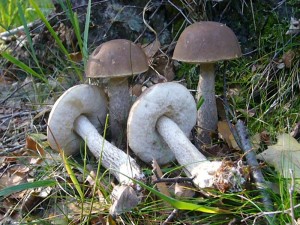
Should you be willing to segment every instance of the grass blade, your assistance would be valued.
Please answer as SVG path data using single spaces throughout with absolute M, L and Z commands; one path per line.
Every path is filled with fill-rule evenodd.
M 17 66 L 22 69 L 26 72 L 39 79 L 46 83 L 48 83 L 48 80 L 43 76 L 39 74 L 33 70 L 28 66 L 14 57 L 10 54 L 6 52 L 3 52 L 1 53 L 2 57 L 3 57 Z
M 75 174 L 74 173 L 66 156 L 65 155 L 63 150 L 60 150 L 60 153 L 62 157 L 66 170 L 68 174 L 74 185 L 74 186 L 79 194 L 82 201 L 84 199 L 84 195 L 80 185 L 77 179 Z
M 83 44 L 82 54 L 83 56 L 84 68 L 86 68 L 86 64 L 88 57 L 88 50 L 87 46 L 88 40 L 88 36 L 90 20 L 91 10 L 91 0 L 89 0 L 88 3 L 86 17 L 84 33 Z
M 78 76 L 80 80 L 84 80 L 83 79 L 82 75 L 75 64 L 72 60 L 70 56 L 68 51 L 67 50 L 64 46 L 62 42 L 52 27 L 45 16 L 44 15 L 37 4 L 34 0 L 30 0 L 30 3 L 34 9 L 35 9 L 37 14 L 44 23 L 47 28 L 49 31 L 51 35 L 55 40 L 55 41 L 64 55 L 69 59 L 72 64 L 72 65 Z
M 31 55 L 35 62 L 38 67 L 39 69 L 40 67 L 40 73 L 43 74 L 43 71 L 42 71 L 40 66 L 39 65 L 38 59 L 37 59 L 35 51 L 33 47 L 33 45 L 32 38 L 31 38 L 27 24 L 22 6 L 19 1 L 18 3 L 17 1 L 17 5 L 19 16 L 21 20 L 24 27 L 24 32 L 25 30 L 26 37 L 28 41 L 31 52 Z
M 16 192 L 24 191 L 25 190 L 34 188 L 47 187 L 54 186 L 58 183 L 54 180 L 41 180 L 43 181 L 38 181 L 27 183 L 25 183 L 9 187 L 5 188 L 1 190 L 0 191 L 0 197 L 5 197 Z
M 212 207 L 200 205 L 188 202 L 181 201 L 165 195 L 151 187 L 148 186 L 141 182 L 137 180 L 132 180 L 152 193 L 156 195 L 171 205 L 175 208 L 181 210 L 197 211 L 206 213 L 215 214 L 231 214 L 232 212 L 228 210 L 221 209 L 217 207 Z
M 67 57 L 69 57 L 69 54 L 67 50 L 64 46 L 62 42 L 56 33 L 53 29 L 52 27 L 42 12 L 37 4 L 34 0 L 30 0 L 30 2 L 32 6 L 33 7 L 40 18 L 44 23 L 51 34 L 51 35 L 55 40 L 60 49 L 66 56 Z

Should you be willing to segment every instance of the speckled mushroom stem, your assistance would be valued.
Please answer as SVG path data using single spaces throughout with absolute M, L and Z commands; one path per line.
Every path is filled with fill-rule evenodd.
M 180 165 L 184 166 L 188 175 L 194 177 L 194 183 L 200 188 L 212 187 L 214 182 L 213 177 L 217 170 L 221 167 L 222 163 L 221 161 L 216 161 L 212 162 L 208 161 L 206 157 L 201 153 L 198 150 L 190 141 L 185 135 L 174 121 L 165 116 L 161 116 L 157 122 L 156 127 L 158 132 L 174 154 L 175 154 L 176 159 Z
M 179 164 L 185 167 L 188 171 L 192 171 L 199 162 L 203 161 L 207 161 L 206 157 L 194 146 L 178 126 L 174 121 L 165 116 L 161 116 L 157 122 L 156 127 L 159 133 L 163 139 L 168 145 L 174 154 Z
M 171 150 L 174 154 L 177 160 L 180 165 L 184 166 L 186 174 L 193 177 L 193 183 L 199 188 L 211 188 L 215 186 L 220 179 L 225 184 L 228 189 L 234 191 L 236 187 L 240 187 L 245 181 L 243 172 L 239 171 L 242 169 L 237 166 L 232 165 L 228 166 L 224 166 L 222 161 L 210 161 L 201 153 L 197 149 L 189 140 L 178 126 L 174 121 L 165 116 L 161 116 L 158 120 L 156 124 L 157 131 L 163 139 L 168 145 Z M 219 175 L 217 179 L 215 175 Z
M 197 94 L 196 98 L 198 102 L 201 95 L 205 101 L 198 110 L 197 125 L 200 127 L 197 135 L 200 145 L 206 144 L 210 144 L 211 140 L 210 133 L 217 129 L 217 125 L 218 119 L 216 102 L 215 95 L 215 81 L 214 64 L 210 63 L 200 64 L 200 76 L 197 89 Z
M 132 185 L 133 181 L 129 178 L 138 179 L 143 179 L 143 174 L 135 160 L 125 153 L 118 148 L 111 144 L 107 141 L 101 136 L 87 117 L 80 115 L 74 123 L 74 128 L 76 133 L 84 140 L 85 140 L 90 150 L 97 159 L 101 159 L 101 163 L 105 168 L 110 169 L 110 171 L 116 178 L 120 183 L 125 184 Z M 121 174 L 127 175 L 125 176 Z
M 130 97 L 129 92 L 128 81 L 127 77 L 122 77 L 120 78 L 111 78 L 108 84 L 109 107 L 110 117 L 110 128 L 112 136 L 112 140 L 117 147 L 122 148 L 126 146 L 125 140 L 126 140 L 125 136 L 126 132 L 127 120 L 130 107 Z

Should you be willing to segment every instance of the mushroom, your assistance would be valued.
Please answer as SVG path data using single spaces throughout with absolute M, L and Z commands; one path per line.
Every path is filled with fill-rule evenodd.
M 128 142 L 131 149 L 135 152 L 138 157 L 149 164 L 154 158 L 160 164 L 165 164 L 172 161 L 175 157 L 178 163 L 184 167 L 188 175 L 194 177 L 193 181 L 199 188 L 212 187 L 214 183 L 214 175 L 221 167 L 222 161 L 216 161 L 210 162 L 190 141 L 188 137 L 191 130 L 196 123 L 197 112 L 194 98 L 184 86 L 174 82 L 160 83 L 146 89 L 133 105 L 129 113 L 127 128 Z
M 143 50 L 139 46 L 128 40 L 120 39 L 116 39 L 104 43 L 97 47 L 88 59 L 86 71 L 86 76 L 90 78 L 108 78 L 109 113 L 110 115 L 110 128 L 113 140 L 117 146 L 122 146 L 123 138 L 123 132 L 126 125 L 129 109 L 131 104 L 128 83 L 128 77 L 144 72 L 148 70 L 148 63 L 147 58 Z
M 215 95 L 215 76 L 214 65 L 217 61 L 234 59 L 241 56 L 241 50 L 237 39 L 232 30 L 225 25 L 217 22 L 197 22 L 187 27 L 182 33 L 179 38 L 174 51 L 173 59 L 189 63 L 200 65 L 200 76 L 196 95 L 197 103 L 202 95 L 204 102 L 198 111 L 197 124 L 200 128 L 198 135 L 198 141 L 203 142 L 200 144 L 210 144 L 211 142 L 210 133 L 215 131 L 217 128 L 218 116 Z
M 78 153 L 81 140 L 86 141 L 87 145 L 92 153 L 97 159 L 101 159 L 101 164 L 111 172 L 121 184 L 124 184 L 133 186 L 134 182 L 130 179 L 142 179 L 143 175 L 136 161 L 124 152 L 107 141 L 97 132 L 105 120 L 107 108 L 107 101 L 104 92 L 98 87 L 84 84 L 73 87 L 67 90 L 55 103 L 51 111 L 48 122 L 47 137 L 51 148 L 58 151 L 62 149 L 66 155 L 70 155 Z

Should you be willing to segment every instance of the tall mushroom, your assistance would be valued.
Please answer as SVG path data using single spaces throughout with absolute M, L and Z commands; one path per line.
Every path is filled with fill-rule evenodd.
M 81 140 L 86 141 L 87 145 L 92 153 L 97 159 L 101 159 L 102 165 L 111 172 L 121 184 L 130 185 L 134 184 L 130 178 L 135 179 L 141 179 L 143 175 L 136 161 L 128 155 L 104 139 L 98 132 L 99 129 L 105 120 L 107 108 L 107 103 L 105 95 L 97 86 L 91 86 L 86 84 L 82 84 L 73 87 L 67 90 L 55 103 L 51 111 L 48 122 L 47 138 L 51 148 L 58 151 L 60 147 L 66 155 L 70 155 L 78 153 Z
M 210 132 L 215 131 L 217 127 L 218 118 L 215 95 L 215 76 L 214 65 L 217 61 L 234 59 L 241 56 L 241 50 L 237 39 L 232 30 L 225 25 L 217 22 L 197 22 L 187 27 L 182 33 L 179 38 L 174 51 L 173 59 L 193 64 L 200 64 L 200 76 L 197 89 L 197 94 L 196 98 L 198 102 L 202 95 L 204 102 L 198 111 L 197 124 L 200 128 L 198 134 L 198 138 L 201 143 L 199 144 L 211 144 Z
M 113 140 L 117 146 L 122 146 L 122 142 L 124 142 L 123 131 L 125 130 L 129 109 L 131 104 L 128 83 L 128 77 L 144 72 L 148 70 L 148 63 L 147 58 L 144 52 L 140 47 L 128 40 L 120 39 L 116 39 L 104 43 L 97 47 L 88 59 L 86 71 L 86 76 L 90 78 L 107 78 L 108 82 L 109 109 L 110 119 L 110 128 Z
M 144 161 L 150 163 L 154 158 L 160 164 L 165 164 L 173 160 L 174 155 L 179 164 L 185 168 L 188 175 L 194 177 L 194 182 L 199 188 L 212 187 L 214 183 L 214 176 L 217 171 L 222 165 L 221 161 L 210 162 L 189 140 L 188 136 L 192 128 L 195 124 L 197 115 L 196 105 L 193 97 L 185 87 L 177 83 L 170 82 L 157 84 L 151 87 L 141 94 L 132 107 L 129 114 L 127 128 L 128 143 L 132 150 Z M 235 175 L 233 169 L 228 176 L 228 179 Z

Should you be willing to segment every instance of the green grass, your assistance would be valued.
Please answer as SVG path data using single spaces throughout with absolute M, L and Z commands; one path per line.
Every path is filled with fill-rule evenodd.
M 24 24 L 20 15 L 18 12 L 18 5 L 21 5 L 24 13 L 24 16 L 28 22 L 32 22 L 37 19 L 39 18 L 39 17 L 35 11 L 30 5 L 29 0 L 16 1 L 14 0 L 1 0 L 0 3 L 0 33 L 6 31 L 10 30 L 19 26 L 25 25 Z M 39 6 L 42 10 L 43 14 L 47 15 L 48 14 L 50 13 L 53 8 L 52 1 L 50 0 L 44 0 L 42 1 L 36 1 Z

